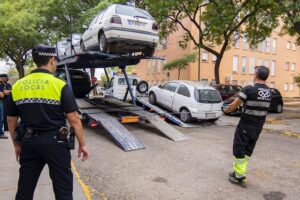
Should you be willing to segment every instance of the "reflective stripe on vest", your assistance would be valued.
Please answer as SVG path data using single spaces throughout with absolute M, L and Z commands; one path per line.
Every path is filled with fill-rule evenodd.
M 41 73 L 33 73 L 17 81 L 14 85 L 12 89 L 12 93 L 13 101 L 18 105 L 30 103 L 41 103 L 55 105 L 60 105 L 61 95 L 62 90 L 66 83 L 50 74 L 46 73 Z

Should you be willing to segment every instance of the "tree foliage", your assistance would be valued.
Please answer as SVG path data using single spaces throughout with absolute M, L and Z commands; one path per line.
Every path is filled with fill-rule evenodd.
M 178 71 L 178 81 L 180 78 L 180 74 L 181 70 L 187 69 L 186 68 L 191 62 L 195 62 L 196 60 L 196 54 L 187 54 L 189 55 L 185 55 L 181 58 L 173 60 L 165 64 L 163 67 L 164 70 L 172 70 L 177 69 Z
M 300 44 L 300 1 L 298 0 L 275 0 L 275 4 L 277 5 L 277 8 L 281 17 L 282 18 L 284 23 L 283 26 L 282 33 L 285 34 L 287 33 L 292 36 L 297 36 L 297 42 L 299 46 Z
M 277 26 L 277 22 L 276 17 L 278 16 L 276 12 L 272 12 L 273 7 L 275 7 L 273 1 L 267 0 L 211 0 L 207 1 L 201 0 L 143 0 L 142 5 L 146 8 L 148 8 L 150 12 L 158 22 L 161 36 L 165 37 L 181 28 L 185 31 L 185 35 L 179 43 L 181 47 L 186 48 L 191 42 L 196 47 L 201 48 L 215 55 L 217 59 L 215 65 L 214 73 L 216 82 L 220 83 L 219 74 L 219 67 L 225 51 L 233 44 L 233 38 L 247 37 L 249 42 L 253 45 L 265 39 L 271 32 L 274 27 Z M 184 23 L 186 19 L 190 23 Z M 194 27 L 196 28 L 191 28 L 190 24 Z
M 48 1 L 40 0 L 0 0 L 0 14 L 1 18 L 0 23 L 0 58 L 4 59 L 8 58 L 14 62 L 20 78 L 24 76 L 24 66 L 28 65 L 28 61 L 30 60 L 30 51 L 32 47 L 38 44 L 54 45 L 59 40 L 64 37 L 68 37 L 71 33 L 78 32 L 83 32 L 82 25 L 90 21 L 93 16 L 102 9 L 111 4 L 116 3 L 123 3 L 127 1 L 123 0 L 46 0 Z

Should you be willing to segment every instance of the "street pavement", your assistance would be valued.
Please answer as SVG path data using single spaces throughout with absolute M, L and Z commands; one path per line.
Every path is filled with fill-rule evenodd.
M 17 189 L 17 185 L 19 173 L 18 172 L 19 168 L 19 164 L 17 162 L 15 158 L 14 149 L 10 139 L 2 140 L 1 138 L 0 143 L 0 200 L 14 200 Z M 55 199 L 52 187 L 52 184 L 47 167 L 45 167 L 38 182 L 35 192 L 34 196 L 34 200 L 53 200 Z M 74 193 L 73 191 L 74 200 L 85 200 L 86 198 L 84 193 L 82 189 L 75 176 L 74 177 Z M 7 137 L 9 135 L 6 131 Z
M 228 172 L 232 170 L 232 142 L 235 129 L 239 117 L 224 116 L 216 123 L 201 123 L 195 128 L 187 128 L 174 127 L 189 137 L 188 141 L 175 142 L 165 137 L 155 128 L 151 125 L 131 124 L 126 126 L 132 133 L 144 143 L 146 149 L 129 152 L 123 152 L 102 128 L 94 128 L 84 127 L 86 139 L 91 156 L 88 161 L 82 162 L 75 157 L 76 150 L 72 152 L 74 162 L 76 167 L 74 179 L 74 200 L 81 200 L 89 199 L 98 200 L 228 200 L 299 200 L 300 194 L 300 133 L 299 126 L 300 118 L 297 112 L 286 110 L 281 114 L 269 114 L 265 126 L 249 164 L 249 169 L 247 174 L 248 188 L 244 189 L 228 183 Z M 1 168 L 0 175 L 0 200 L 13 200 L 17 189 L 18 169 L 18 164 L 15 160 L 12 144 L 10 140 L 0 140 L 0 164 Z M 51 182 L 48 175 L 48 169 L 45 168 L 39 181 L 35 195 L 35 200 L 54 200 Z M 86 198 L 87 192 L 91 194 L 91 198 Z M 297 111 L 298 108 L 291 108 Z

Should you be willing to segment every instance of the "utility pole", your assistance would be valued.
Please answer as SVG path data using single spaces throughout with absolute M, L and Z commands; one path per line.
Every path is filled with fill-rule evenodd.
M 201 62 L 200 55 L 201 55 L 200 48 L 200 29 L 199 32 L 199 38 L 198 53 L 198 81 L 200 81 L 200 60 Z M 201 7 L 200 5 L 199 14 L 199 23 L 201 29 Z

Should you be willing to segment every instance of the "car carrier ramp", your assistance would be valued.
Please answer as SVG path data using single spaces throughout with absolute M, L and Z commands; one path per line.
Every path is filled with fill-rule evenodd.
M 118 107 L 122 108 L 125 112 L 129 112 L 139 116 L 145 119 L 151 123 L 166 136 L 172 140 L 175 141 L 179 141 L 186 140 L 189 138 L 166 122 L 159 116 L 157 114 L 146 111 L 137 106 L 124 102 L 118 100 L 113 98 L 106 98 L 104 101 L 110 104 L 115 105 Z
M 164 117 L 170 122 L 181 127 L 186 128 L 191 128 L 198 127 L 192 124 L 188 124 L 184 122 L 177 117 L 164 110 L 159 107 L 155 105 L 149 104 L 151 103 L 147 100 L 149 99 L 142 98 L 138 98 L 137 96 L 136 101 L 144 107 L 150 109 L 151 109 L 160 115 Z
M 106 113 L 96 106 L 88 102 L 81 99 L 77 99 L 76 101 L 79 107 L 79 111 L 83 117 L 93 121 L 97 123 L 97 125 L 101 125 L 124 151 L 130 151 L 134 150 L 143 149 L 145 148 L 142 142 L 141 142 L 125 127 L 115 118 Z

